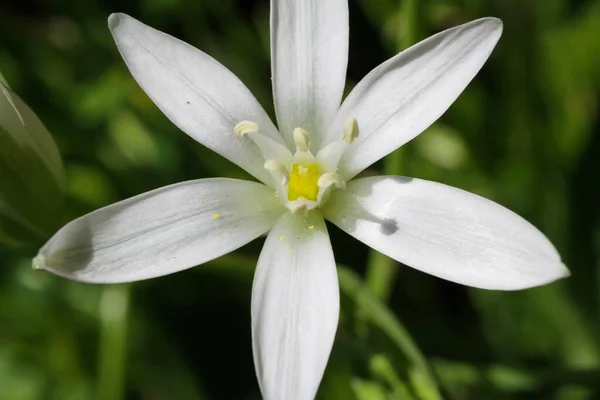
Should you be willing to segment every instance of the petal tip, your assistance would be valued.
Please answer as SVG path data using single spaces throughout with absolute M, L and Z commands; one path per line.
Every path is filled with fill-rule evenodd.
M 32 269 L 35 270 L 45 270 L 46 264 L 46 260 L 44 256 L 40 254 L 38 254 L 32 261 Z
M 523 285 L 517 285 L 513 288 L 507 288 L 503 290 L 520 290 L 533 288 L 550 284 L 554 283 L 559 280 L 570 277 L 571 273 L 567 266 L 563 263 L 559 261 L 556 265 L 554 269 L 548 272 L 544 277 L 527 283 Z
M 571 276 L 571 272 L 567 266 L 563 263 L 561 263 L 561 273 L 558 278 L 558 279 L 567 278 Z
M 496 17 L 485 17 L 487 18 L 482 18 L 482 22 L 483 22 L 488 25 L 491 31 L 495 31 L 500 35 L 502 34 L 503 30 L 503 21 L 500 19 Z
M 131 18 L 126 14 L 122 13 L 112 13 L 108 18 L 108 25 L 110 30 L 113 31 L 118 28 L 121 23 L 127 18 Z

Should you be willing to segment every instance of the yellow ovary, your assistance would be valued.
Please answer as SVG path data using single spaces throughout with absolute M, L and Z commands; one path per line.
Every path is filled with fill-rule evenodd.
M 292 201 L 296 200 L 300 197 L 304 197 L 308 200 L 316 201 L 319 190 L 318 184 L 318 180 L 320 176 L 319 166 L 315 163 L 305 166 L 297 163 L 294 164 L 289 178 L 288 189 L 288 200 Z

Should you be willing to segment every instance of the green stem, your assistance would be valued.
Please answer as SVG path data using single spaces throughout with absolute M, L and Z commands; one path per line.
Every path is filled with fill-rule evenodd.
M 130 285 L 112 285 L 104 287 L 100 302 L 100 316 L 101 332 L 99 354 L 99 370 L 97 391 L 99 400 L 109 399 L 114 400 L 120 400 L 124 398 L 124 382 L 127 344 L 127 323 L 129 311 Z
M 338 278 L 341 292 L 353 300 L 359 310 L 371 320 L 381 331 L 387 335 L 390 339 L 406 357 L 411 367 L 413 385 L 420 394 L 420 398 L 435 399 L 441 399 L 435 379 L 426 359 L 407 331 L 394 315 L 361 281 L 357 274 L 345 267 L 338 266 Z
M 421 21 L 422 5 L 422 0 L 402 0 L 402 11 L 400 17 L 400 22 L 397 46 L 397 50 L 401 51 L 415 44 L 421 38 L 419 21 Z
M 366 276 L 366 282 L 373 295 L 383 302 L 388 302 L 398 271 L 398 263 L 394 260 L 374 250 L 371 250 L 369 255 Z
M 596 289 L 598 304 L 597 310 L 600 312 L 600 223 L 598 223 L 595 232 L 595 241 L 596 245 L 595 247 L 596 251 L 597 269 L 597 274 L 596 276 L 597 280 L 596 284 Z M 600 321 L 600 315 L 598 315 L 597 321 Z M 597 342 L 597 346 L 600 346 L 600 342 Z M 597 334 L 596 339 L 598 341 L 599 339 Z
M 397 262 L 376 251 L 371 251 L 367 266 L 366 280 L 367 284 L 374 295 L 384 302 L 388 301 L 398 270 L 398 266 Z M 422 1 L 418 0 L 404 0 L 402 3 L 402 10 L 396 46 L 398 51 L 402 51 L 416 43 L 420 37 L 419 25 Z M 404 148 L 399 148 L 387 156 L 384 161 L 383 170 L 383 175 L 400 175 L 404 169 Z

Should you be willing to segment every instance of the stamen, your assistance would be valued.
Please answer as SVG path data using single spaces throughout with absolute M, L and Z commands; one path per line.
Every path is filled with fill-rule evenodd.
M 281 164 L 275 160 L 269 160 L 264 163 L 264 168 L 270 171 L 278 171 L 281 166 Z
M 294 158 L 285 145 L 264 134 L 260 133 L 258 124 L 251 121 L 242 121 L 235 125 L 234 132 L 237 137 L 247 137 L 254 143 L 261 153 L 264 159 L 267 160 L 265 167 L 272 172 L 280 173 L 285 176 L 284 180 L 286 185 L 289 177 L 286 169 L 293 164 Z M 276 180 L 279 180 L 279 176 L 277 176 Z
M 359 130 L 358 124 L 356 119 L 350 119 L 348 120 L 347 120 L 344 126 L 342 140 L 348 143 L 352 143 L 357 136 L 358 138 Z
M 281 178 L 281 182 L 284 187 L 288 185 L 289 179 L 289 173 L 283 164 L 275 160 L 270 160 L 264 163 L 264 168 L 272 173 L 279 174 L 280 178 Z
M 334 187 L 341 189 L 345 188 L 344 177 L 336 172 L 338 163 L 345 151 L 358 135 L 358 122 L 354 119 L 349 119 L 344 126 L 342 137 L 331 143 L 320 151 L 316 158 L 309 149 L 310 141 L 310 134 L 300 126 L 292 130 L 296 151 L 293 155 L 277 137 L 271 137 L 259 132 L 260 126 L 252 121 L 242 121 L 235 125 L 234 130 L 235 135 L 239 137 L 246 137 L 257 146 L 265 160 L 264 168 L 269 171 L 274 183 L 276 194 L 282 202 L 293 214 L 306 214 L 326 201 Z M 221 214 L 214 214 L 212 219 L 221 219 Z
M 345 182 L 343 178 L 340 174 L 334 173 L 325 173 L 319 177 L 317 184 L 322 190 L 326 189 L 334 184 L 338 189 L 345 189 Z
M 249 133 L 255 133 L 259 131 L 259 126 L 257 123 L 250 121 L 240 121 L 234 128 L 234 132 L 236 136 L 241 137 Z
M 308 206 L 307 201 L 302 198 L 294 201 L 287 201 L 286 206 L 292 213 L 297 214 L 306 214 L 308 210 Z
M 341 140 L 339 139 L 333 141 L 320 150 L 316 157 L 317 161 L 323 168 L 326 172 L 333 172 L 337 171 L 338 166 L 343 155 L 346 151 L 351 143 L 359 136 L 359 127 L 356 119 L 348 119 L 344 126 Z
M 293 134 L 294 139 L 296 146 L 296 150 L 300 152 L 304 152 L 308 151 L 309 139 L 309 134 L 302 128 L 298 127 L 294 129 Z

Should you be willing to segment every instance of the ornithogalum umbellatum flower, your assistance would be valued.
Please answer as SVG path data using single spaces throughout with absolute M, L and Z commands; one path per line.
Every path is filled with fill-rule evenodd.
M 569 274 L 553 246 L 543 234 L 513 212 L 479 196 L 435 182 L 396 176 L 353 178 L 364 169 L 420 134 L 443 114 L 479 71 L 502 34 L 502 21 L 486 17 L 439 33 L 400 53 L 371 71 L 341 103 L 346 71 L 348 46 L 348 0 L 271 0 L 271 44 L 273 91 L 278 128 L 236 76 L 208 55 L 187 44 L 123 14 L 110 15 L 109 27 L 129 70 L 146 93 L 175 125 L 199 142 L 248 171 L 258 182 L 221 178 L 195 180 L 164 187 L 103 208 L 69 223 L 47 242 L 34 261 L 34 266 L 77 281 L 100 283 L 130 282 L 174 273 L 222 256 L 268 232 L 255 274 L 251 301 L 253 348 L 258 381 L 265 400 L 311 399 L 315 396 L 333 344 L 339 313 L 339 295 L 336 268 L 325 219 L 364 243 L 398 261 L 441 278 L 479 288 L 513 290 L 545 284 Z

